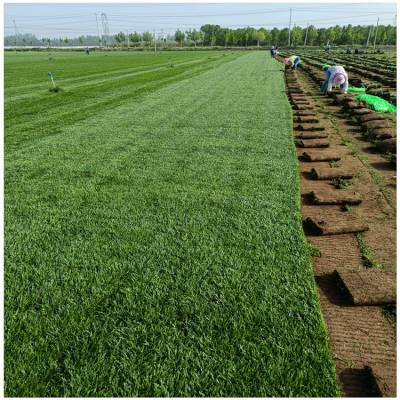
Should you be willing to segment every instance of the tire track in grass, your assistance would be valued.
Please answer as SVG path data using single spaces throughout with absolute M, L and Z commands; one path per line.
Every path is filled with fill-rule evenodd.
M 154 66 L 161 63 L 172 62 L 177 63 L 181 61 L 198 60 L 210 55 L 212 52 L 196 53 L 186 53 L 176 52 L 160 53 L 156 54 L 149 52 L 140 53 L 136 52 L 129 53 L 122 51 L 93 53 L 88 57 L 82 52 L 75 52 L 53 51 L 48 54 L 40 53 L 13 53 L 7 52 L 5 56 L 5 88 L 7 96 L 13 92 L 20 92 L 26 89 L 30 90 L 39 87 L 38 85 L 43 84 L 44 73 L 49 69 L 53 70 L 56 74 L 57 78 L 64 79 L 66 75 L 68 80 L 73 80 L 86 79 L 83 75 L 96 76 L 100 73 L 119 74 L 132 68 L 145 68 Z
M 96 85 L 107 83 L 141 75 L 164 70 L 171 67 L 164 62 L 152 66 L 144 66 L 129 68 L 108 72 L 103 72 L 82 77 L 74 78 L 62 78 L 57 80 L 60 86 L 60 87 L 67 88 L 68 92 L 72 89 L 79 89 Z M 5 97 L 5 103 L 13 103 L 9 106 L 17 108 L 25 105 L 17 103 L 27 99 L 30 103 L 35 98 L 42 98 L 49 94 L 44 89 L 45 86 L 42 81 L 41 83 L 27 86 L 23 89 L 27 91 L 27 93 L 14 96 L 13 97 L 10 90 L 7 91 Z M 174 68 L 187 65 L 195 65 L 199 63 L 204 63 L 204 60 L 194 59 L 174 63 Z M 20 87 L 14 89 L 18 94 L 22 92 Z M 34 95 L 32 90 L 38 90 Z
M 216 66 L 208 60 L 202 60 L 195 65 L 189 64 L 182 64 L 172 70 L 166 68 L 147 75 L 134 76 L 116 81 L 108 81 L 101 84 L 94 85 L 89 88 L 80 87 L 70 92 L 59 94 L 57 98 L 48 93 L 39 102 L 35 102 L 30 99 L 24 102 L 20 102 L 17 108 L 14 104 L 7 106 L 5 110 L 6 118 L 5 123 L 6 143 L 18 146 L 23 142 L 30 142 L 36 138 L 59 133 L 60 119 L 66 124 L 74 122 L 102 112 L 106 109 L 113 108 L 130 99 L 142 96 L 174 82 L 198 74 Z M 226 60 L 217 60 L 217 65 L 229 61 L 228 56 Z
M 318 304 L 311 266 L 302 231 L 297 163 L 291 132 L 290 108 L 286 98 L 282 71 L 263 53 L 256 51 L 204 73 L 162 88 L 138 101 L 134 99 L 94 117 L 60 128 L 61 135 L 43 137 L 7 156 L 6 181 L 6 394 L 16 396 L 301 396 L 334 396 L 338 394 L 334 369 Z M 17 174 L 18 181 L 7 180 Z

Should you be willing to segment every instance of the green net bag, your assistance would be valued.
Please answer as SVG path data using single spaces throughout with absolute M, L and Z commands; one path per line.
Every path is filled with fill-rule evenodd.
M 371 108 L 378 112 L 396 112 L 396 107 L 387 101 L 377 96 L 366 94 L 360 94 L 355 97 L 356 100 L 362 101 L 369 105 Z
M 348 90 L 348 92 L 361 93 L 365 93 L 366 89 L 365 87 L 349 87 Z

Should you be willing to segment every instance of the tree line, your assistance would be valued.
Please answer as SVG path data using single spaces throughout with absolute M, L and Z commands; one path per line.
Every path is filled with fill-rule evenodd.
M 269 30 L 265 28 L 258 29 L 251 27 L 233 29 L 209 24 L 205 24 L 199 29 L 190 29 L 185 31 L 178 29 L 174 34 L 156 35 L 157 42 L 168 47 L 207 46 L 241 47 L 260 46 L 289 46 L 289 28 L 274 28 Z M 338 45 L 365 45 L 368 41 L 372 44 L 376 36 L 377 45 L 396 45 L 396 27 L 391 25 L 373 26 L 349 25 L 343 26 L 338 25 L 327 28 L 317 28 L 313 25 L 306 27 L 294 26 L 290 31 L 290 45 L 294 47 L 306 44 L 311 46 Z M 135 32 L 127 34 L 122 31 L 114 35 L 98 37 L 93 35 L 89 36 L 81 36 L 73 38 L 38 38 L 33 34 L 13 35 L 5 36 L 5 46 L 11 46 L 15 45 L 22 46 L 74 46 L 78 45 L 89 46 L 103 45 L 116 46 L 144 47 L 151 46 L 155 38 L 154 34 L 148 31 L 142 32 Z
M 350 25 L 342 26 L 337 25 L 329 28 L 317 28 L 313 25 L 305 27 L 294 26 L 290 31 L 290 46 L 298 46 L 306 44 L 313 46 L 323 46 L 327 44 L 336 45 L 361 45 L 366 43 L 369 35 L 371 40 L 377 35 L 377 42 L 381 45 L 396 45 L 396 27 L 391 25 L 383 26 L 362 26 L 360 25 L 354 26 Z M 280 29 L 276 28 L 269 30 L 262 28 L 256 29 L 251 27 L 235 29 L 223 28 L 218 25 L 203 25 L 200 30 L 204 36 L 204 41 L 206 45 L 229 46 L 247 46 L 264 45 L 289 46 L 289 28 L 284 28 Z M 191 39 L 191 33 L 189 30 L 187 38 Z

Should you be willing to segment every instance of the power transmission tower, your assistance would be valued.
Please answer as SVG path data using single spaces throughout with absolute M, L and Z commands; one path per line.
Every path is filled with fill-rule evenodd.
M 288 46 L 290 47 L 291 39 L 291 26 L 292 14 L 292 10 L 290 7 L 290 11 L 289 26 L 288 42 Z
M 17 38 L 19 34 L 19 33 L 15 20 L 13 20 L 14 30 L 15 34 L 15 38 L 14 42 L 15 44 L 15 48 L 17 45 Z
M 378 16 L 377 23 L 375 31 L 374 46 L 374 51 L 376 47 L 376 42 L 378 29 L 379 23 L 379 18 Z
M 157 49 L 157 45 L 156 32 L 157 31 L 153 30 L 154 40 L 154 50 L 156 54 Z
M 130 46 L 129 39 L 129 33 L 130 32 L 126 31 L 127 44 L 127 48 L 129 51 L 129 44 Z
M 101 40 L 99 28 L 98 19 L 98 15 L 96 12 L 95 16 L 96 18 L 96 22 L 98 37 L 99 45 L 101 44 Z
M 105 44 L 106 48 L 107 46 L 107 42 L 109 35 L 109 29 L 107 15 L 104 13 L 102 13 L 101 16 L 103 31 L 103 40 Z

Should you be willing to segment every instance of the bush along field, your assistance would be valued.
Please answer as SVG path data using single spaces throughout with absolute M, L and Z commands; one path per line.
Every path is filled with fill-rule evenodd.
M 50 61 L 41 55 L 6 55 L 5 248 L 6 325 L 5 358 L 5 389 L 8 396 L 338 396 L 339 392 L 316 293 L 309 252 L 304 240 L 301 222 L 298 168 L 292 135 L 291 110 L 285 94 L 282 67 L 264 52 L 228 54 L 182 53 L 173 56 L 174 68 L 159 56 L 145 55 L 98 54 L 94 57 L 74 54 L 55 54 L 62 72 L 52 71 L 63 91 L 51 94 L 45 84 Z

